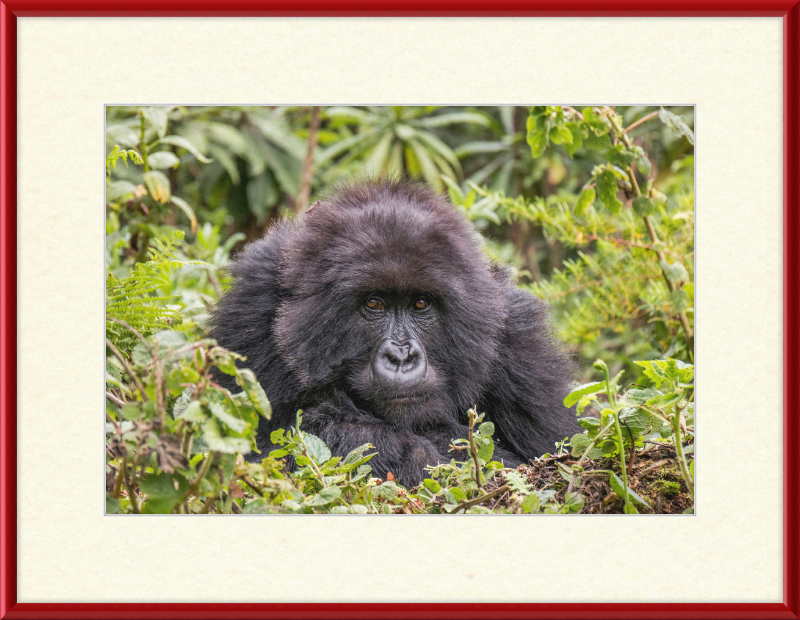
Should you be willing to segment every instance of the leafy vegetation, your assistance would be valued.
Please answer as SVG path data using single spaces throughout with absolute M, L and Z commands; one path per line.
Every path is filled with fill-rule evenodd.
M 693 324 L 693 118 L 690 109 L 541 106 L 530 108 L 372 107 L 317 108 L 111 107 L 107 109 L 107 313 L 106 432 L 107 512 L 112 513 L 459 513 L 692 512 L 694 485 Z M 575 407 L 583 430 L 534 462 L 511 471 L 494 460 L 492 412 L 470 411 L 470 437 L 453 438 L 452 462 L 430 468 L 428 477 L 412 490 L 371 475 L 369 443 L 343 457 L 334 457 L 320 439 L 303 431 L 301 411 L 294 426 L 273 435 L 279 447 L 257 464 L 245 462 L 259 417 L 271 415 L 269 401 L 250 370 L 236 368 L 237 355 L 205 337 L 209 310 L 226 288 L 229 257 L 278 217 L 293 217 L 312 195 L 339 181 L 376 174 L 409 174 L 444 190 L 486 239 L 486 250 L 495 260 L 516 266 L 520 286 L 549 301 L 562 337 L 583 363 L 582 381 L 564 402 Z M 232 394 L 214 382 L 215 371 L 233 375 L 242 391 Z M 284 470 L 287 459 L 297 464 L 293 473 Z

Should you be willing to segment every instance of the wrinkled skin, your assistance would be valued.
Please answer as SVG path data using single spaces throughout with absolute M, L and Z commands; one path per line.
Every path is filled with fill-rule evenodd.
M 550 334 L 545 303 L 516 288 L 502 269 L 489 263 L 470 224 L 443 198 L 416 184 L 386 182 L 346 186 L 293 221 L 281 221 L 262 239 L 249 245 L 233 267 L 234 283 L 214 312 L 212 335 L 221 345 L 247 356 L 243 365 L 254 371 L 273 405 L 273 419 L 260 421 L 256 442 L 263 455 L 273 449 L 270 432 L 295 425 L 296 410 L 303 409 L 303 429 L 320 437 L 340 457 L 364 443 L 373 443 L 379 454 L 369 462 L 375 474 L 384 477 L 390 470 L 404 486 L 412 486 L 423 479 L 425 466 L 449 461 L 451 440 L 467 437 L 467 410 L 474 406 L 495 423 L 498 445 L 494 457 L 510 467 L 554 449 L 554 443 L 579 430 L 573 412 L 562 405 L 573 367 Z M 236 388 L 227 377 L 219 377 L 227 387 Z M 255 452 L 247 460 L 263 458 Z

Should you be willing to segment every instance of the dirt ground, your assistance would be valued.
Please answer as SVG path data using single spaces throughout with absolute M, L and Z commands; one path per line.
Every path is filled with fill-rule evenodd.
M 629 479 L 630 488 L 650 504 L 650 508 L 637 505 L 637 510 L 643 514 L 680 514 L 692 506 L 692 500 L 681 474 L 674 449 L 665 445 L 636 455 Z M 614 470 L 619 477 L 619 462 L 615 459 L 599 459 L 582 463 L 586 471 L 580 477 L 579 483 L 572 487 L 583 495 L 585 502 L 581 514 L 623 514 L 624 501 L 611 489 L 608 473 L 591 474 L 591 470 Z M 556 499 L 563 502 L 568 482 L 557 467 L 559 462 L 568 468 L 577 462 L 577 458 L 564 454 L 559 456 L 552 456 L 518 468 L 519 472 L 527 476 L 527 481 L 537 490 L 553 489 L 557 492 Z M 488 507 L 504 504 L 508 497 L 498 497 Z M 498 480 L 497 487 L 502 483 Z

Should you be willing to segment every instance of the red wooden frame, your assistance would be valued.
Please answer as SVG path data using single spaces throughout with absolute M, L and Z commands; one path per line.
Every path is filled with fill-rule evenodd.
M 494 0 L 403 0 L 195 0 L 0 0 L 0 271 L 0 619 L 73 618 L 273 618 L 493 618 L 702 619 L 800 619 L 800 526 L 798 522 L 800 457 L 800 265 L 800 25 L 800 0 Z M 784 21 L 784 510 L 784 603 L 767 604 L 707 603 L 651 604 L 138 604 L 38 604 L 17 602 L 16 409 L 16 174 L 16 150 L 17 16 L 329 16 L 680 16 L 782 16 Z

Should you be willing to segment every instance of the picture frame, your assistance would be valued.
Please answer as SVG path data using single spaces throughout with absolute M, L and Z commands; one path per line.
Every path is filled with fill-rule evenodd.
M 653 2 L 638 0 L 608 4 L 591 0 L 545 1 L 534 4 L 510 0 L 486 9 L 474 0 L 455 6 L 445 0 L 425 0 L 400 6 L 379 0 L 364 2 L 341 0 L 329 4 L 318 0 L 273 2 L 268 8 L 251 0 L 240 0 L 223 8 L 215 1 L 191 2 L 59 2 L 14 0 L 0 4 L 0 30 L 3 40 L 0 61 L 2 68 L 0 171 L 0 403 L 0 561 L 0 618 L 217 618 L 294 617 L 479 618 L 800 618 L 799 530 L 797 516 L 800 457 L 800 388 L 794 381 L 800 374 L 800 327 L 798 323 L 800 250 L 795 240 L 800 232 L 800 27 L 800 2 L 789 0 L 758 3 L 752 0 Z M 17 147 L 17 17 L 62 17 L 279 16 L 481 17 L 502 16 L 575 17 L 613 16 L 618 17 L 779 17 L 783 18 L 783 242 L 783 543 L 783 601 L 766 603 L 706 602 L 623 603 L 612 602 L 516 603 L 416 603 L 412 602 L 272 603 L 19 602 L 17 595 L 18 469 L 17 366 L 17 328 L 20 309 L 17 305 Z

